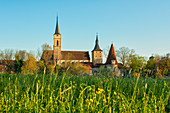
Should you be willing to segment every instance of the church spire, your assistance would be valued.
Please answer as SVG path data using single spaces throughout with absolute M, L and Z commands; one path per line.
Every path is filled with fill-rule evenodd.
M 96 41 L 94 49 L 91 51 L 102 51 L 99 46 L 98 33 L 96 35 Z
M 54 34 L 60 34 L 58 22 L 58 15 L 57 13 L 57 18 L 56 29 Z

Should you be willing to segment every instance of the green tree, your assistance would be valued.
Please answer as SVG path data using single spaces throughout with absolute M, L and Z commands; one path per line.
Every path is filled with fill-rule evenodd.
M 15 72 L 17 73 L 21 73 L 21 68 L 23 65 L 23 60 L 18 58 L 20 57 L 17 55 L 15 55 L 15 63 L 14 68 L 15 66 Z
M 20 51 L 16 51 L 15 56 L 15 64 L 14 65 L 16 74 L 17 73 L 21 73 L 21 68 L 23 65 L 23 63 L 26 58 L 26 51 L 24 50 L 18 50 Z

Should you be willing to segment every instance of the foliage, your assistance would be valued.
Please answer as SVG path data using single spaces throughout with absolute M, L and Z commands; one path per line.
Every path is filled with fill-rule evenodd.
M 14 68 L 15 66 L 15 72 L 17 73 L 21 73 L 21 68 L 23 65 L 23 60 L 19 58 L 19 55 L 15 55 L 15 63 Z
M 141 112 L 146 113 L 155 112 L 168 112 L 169 108 L 170 84 L 170 79 L 146 79 L 118 78 L 108 77 L 100 76 L 102 77 L 94 76 L 78 76 L 64 75 L 60 76 L 54 75 L 20 75 L 0 74 L 0 111 L 3 112 L 94 112 L 104 113 L 113 112 L 127 113 L 134 112 Z
M 45 64 L 43 60 L 40 60 L 39 65 L 38 63 L 39 73 L 41 73 L 42 74 L 44 70 L 45 66 Z
M 130 58 L 130 64 L 129 65 L 132 70 L 132 72 L 137 72 L 138 74 L 141 70 L 142 71 L 144 64 L 146 61 L 144 58 L 144 57 L 139 56 L 135 55 L 134 56 Z
M 150 58 L 147 62 L 146 68 L 150 70 L 152 72 L 150 74 L 153 76 L 157 75 L 156 74 L 160 77 L 161 76 L 170 75 L 170 58 L 168 53 L 166 56 L 160 56 L 156 55 L 155 57 Z
M 127 48 L 129 47 L 122 47 L 120 48 L 117 50 L 116 49 L 116 54 L 118 58 L 118 59 L 123 65 L 124 66 L 128 67 L 127 66 L 128 60 L 131 54 L 132 55 L 136 52 L 132 49 Z
M 24 63 L 21 69 L 23 74 L 33 74 L 37 72 L 37 64 L 36 60 L 34 56 L 30 54 L 31 55 L 28 55 L 27 59 Z
M 74 75 L 82 75 L 87 74 L 88 76 L 89 72 L 89 68 L 88 67 L 83 65 L 84 64 L 78 63 L 73 63 L 68 71 L 68 73 L 70 73 Z

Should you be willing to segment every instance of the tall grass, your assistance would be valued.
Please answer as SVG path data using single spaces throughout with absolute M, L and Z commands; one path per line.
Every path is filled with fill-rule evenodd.
M 55 75 L 20 75 L 0 74 L 0 112 L 62 112 L 100 112 L 98 113 L 107 112 L 142 112 L 146 113 L 155 112 L 167 112 L 170 108 L 169 101 L 170 91 L 170 80 L 168 79 L 164 80 L 160 79 L 150 79 L 118 78 L 111 77 L 85 76 L 81 76 L 65 75 L 61 76 Z

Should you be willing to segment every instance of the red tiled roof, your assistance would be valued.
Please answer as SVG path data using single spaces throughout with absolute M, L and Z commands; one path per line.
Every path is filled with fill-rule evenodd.
M 106 64 L 112 64 L 112 60 L 115 60 L 115 63 L 118 64 L 116 57 L 115 51 L 113 45 L 113 43 L 110 48 L 110 49 L 107 59 Z

